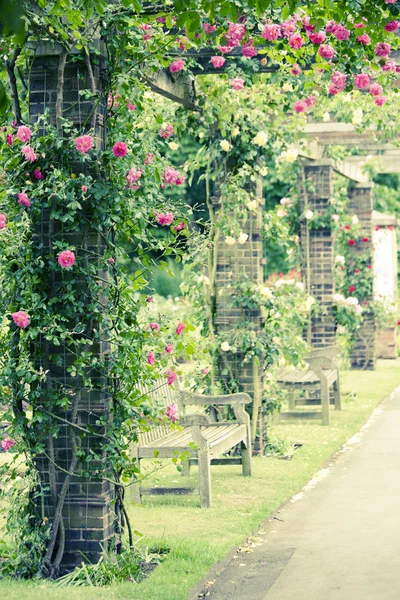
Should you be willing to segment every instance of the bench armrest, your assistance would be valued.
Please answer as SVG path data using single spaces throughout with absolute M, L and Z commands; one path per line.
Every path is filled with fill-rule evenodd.
M 252 401 L 251 397 L 246 393 L 237 393 L 226 395 L 211 395 L 211 396 L 180 391 L 179 393 L 179 399 L 183 406 L 186 405 L 224 405 L 247 404 L 251 403 Z

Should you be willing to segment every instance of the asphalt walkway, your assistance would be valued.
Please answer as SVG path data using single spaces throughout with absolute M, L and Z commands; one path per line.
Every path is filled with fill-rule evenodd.
M 306 490 L 293 499 L 271 522 L 266 532 L 262 532 L 252 552 L 237 555 L 209 589 L 210 593 L 207 598 L 214 600 L 400 600 L 400 387 L 375 413 L 360 435 L 354 437 L 326 470 L 322 471 Z

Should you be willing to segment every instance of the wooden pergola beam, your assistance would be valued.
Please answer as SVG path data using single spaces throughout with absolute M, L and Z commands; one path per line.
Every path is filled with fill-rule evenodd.
M 182 105 L 191 110 L 199 111 L 200 109 L 197 103 L 195 89 L 194 78 L 189 75 L 184 73 L 179 73 L 173 76 L 167 69 L 163 69 L 154 74 L 146 74 L 143 78 L 144 82 L 149 86 L 151 90 L 169 99 Z

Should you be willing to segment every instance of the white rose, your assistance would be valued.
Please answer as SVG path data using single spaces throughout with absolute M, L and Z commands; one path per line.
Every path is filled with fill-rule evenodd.
M 210 281 L 208 277 L 206 275 L 202 275 L 198 278 L 198 282 L 201 283 L 202 283 L 207 286 L 210 285 Z
M 329 122 L 330 120 L 330 114 L 329 112 L 325 112 L 323 115 L 323 122 Z
M 266 176 L 268 173 L 268 168 L 266 167 L 262 167 L 260 170 L 261 177 L 262 176 Z
M 268 287 L 263 287 L 260 289 L 260 293 L 264 298 L 268 299 L 272 299 L 273 297 L 273 295 L 271 289 Z
M 344 326 L 342 325 L 338 325 L 337 328 L 337 333 L 339 334 L 343 334 L 346 330 Z
M 282 89 L 283 92 L 289 92 L 293 91 L 293 87 L 289 82 L 288 84 L 287 82 L 283 84 Z
M 248 239 L 248 234 L 241 232 L 238 237 L 238 243 L 240 244 L 244 244 Z
M 288 285 L 292 285 L 295 284 L 295 279 L 291 278 L 293 279 L 289 279 L 284 282 Z
M 198 133 L 200 139 L 203 139 L 205 135 L 205 134 L 202 130 L 200 133 L 199 131 L 199 135 Z
M 277 212 L 277 216 L 281 218 L 287 216 L 287 214 L 288 214 L 286 210 L 282 208 L 279 208 Z
M 309 296 L 306 300 L 306 307 L 307 311 L 310 311 L 311 308 L 315 302 L 315 298 L 311 296 Z
M 258 206 L 258 204 L 257 200 L 251 200 L 253 201 L 249 201 L 247 205 L 247 208 L 252 211 L 256 210 Z
M 231 348 L 228 342 L 223 342 L 220 347 L 222 351 L 226 352 L 230 350 Z
M 280 286 L 285 285 L 286 281 L 284 279 L 280 279 L 276 281 L 275 284 L 276 287 L 282 287 Z
M 353 225 L 357 225 L 359 222 L 359 220 L 357 216 L 355 214 L 352 218 L 352 223 Z
M 334 294 L 332 298 L 334 302 L 338 303 L 346 301 L 345 300 L 344 295 L 336 293 L 338 294 Z
M 230 246 L 235 244 L 236 242 L 235 238 L 234 238 L 230 236 L 226 236 L 225 239 L 225 243 Z
M 358 305 L 359 303 L 358 299 L 355 297 L 349 297 L 345 299 L 345 302 L 347 305 L 354 306 Z
M 307 212 L 306 210 L 305 216 L 304 214 L 305 218 L 305 219 L 309 220 L 312 219 L 313 215 L 314 215 L 313 211 L 309 210 Z
M 231 150 L 231 144 L 227 141 L 229 140 L 221 140 L 220 142 L 220 146 L 225 152 L 229 152 L 230 148 Z
M 335 263 L 338 264 L 344 265 L 345 263 L 345 257 L 340 255 L 336 255 L 338 256 L 335 256 Z
M 332 219 L 334 222 L 338 222 L 340 220 L 340 216 L 336 214 L 334 214 L 333 216 L 332 214 Z
M 237 127 L 235 127 L 232 131 L 232 133 L 231 133 L 233 137 L 235 137 L 240 133 L 240 129 Z
M 252 139 L 253 143 L 261 147 L 265 146 L 268 140 L 268 136 L 266 132 L 262 131 L 261 131 L 257 133 L 257 135 Z
M 297 282 L 296 283 L 296 287 L 299 289 L 304 290 L 304 283 L 299 281 Z
M 296 161 L 298 157 L 298 151 L 294 149 L 290 149 L 286 151 L 284 159 L 286 163 L 292 163 Z
M 174 151 L 178 149 L 180 145 L 175 142 L 172 141 L 168 143 L 169 148 Z
M 283 198 L 280 200 L 280 204 L 283 206 L 286 206 L 290 204 L 290 202 L 291 202 L 289 198 Z

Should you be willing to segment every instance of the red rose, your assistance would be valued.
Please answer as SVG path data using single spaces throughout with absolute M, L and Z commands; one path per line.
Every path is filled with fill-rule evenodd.
M 359 269 L 355 269 L 355 273 L 357 274 L 361 272 L 360 271 Z
M 355 244 L 355 240 L 351 239 L 348 241 L 348 245 L 350 246 L 354 246 Z
M 351 285 L 349 288 L 349 292 L 352 293 L 356 290 L 354 289 L 356 289 L 354 285 Z
M 343 228 L 346 230 L 350 230 L 351 229 L 349 225 L 347 225 Z
M 361 240 L 366 243 L 369 242 L 369 238 L 367 237 L 365 237 Z

